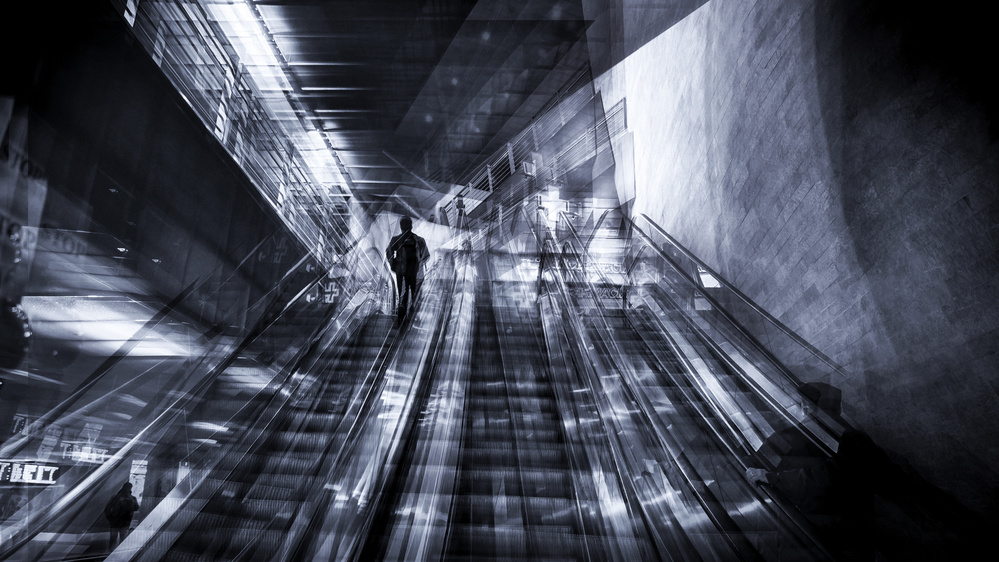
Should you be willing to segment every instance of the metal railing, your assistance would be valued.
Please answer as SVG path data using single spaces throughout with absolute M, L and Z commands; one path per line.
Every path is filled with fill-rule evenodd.
M 0 525 L 0 558 L 24 549 L 32 551 L 46 546 L 34 540 L 37 535 L 87 529 L 99 513 L 94 510 L 119 482 L 128 479 L 129 462 L 146 459 L 155 443 L 173 427 L 185 424 L 186 414 L 207 395 L 221 375 L 240 357 L 254 357 L 262 364 L 261 375 L 269 378 L 263 386 L 286 380 L 295 365 L 306 353 L 316 332 L 339 326 L 336 317 L 357 304 L 357 298 L 379 303 L 388 302 L 387 285 L 353 277 L 333 278 L 307 253 L 256 301 L 247 305 L 246 316 L 251 319 L 251 327 L 231 335 L 223 329 L 196 329 L 193 322 L 177 313 L 187 301 L 199 298 L 193 284 L 162 308 L 137 332 L 54 407 L 0 449 L 0 458 L 35 460 L 45 448 L 62 457 L 55 485 L 36 489 L 25 504 Z M 149 339 L 157 343 L 172 333 L 199 340 L 191 346 L 195 360 L 165 356 L 139 370 L 128 354 Z M 86 431 L 85 425 L 94 420 L 104 420 L 100 436 L 89 441 L 86 455 L 65 456 L 70 449 L 60 451 L 56 446 L 61 438 Z M 224 291 L 229 283 L 241 283 L 240 269 L 253 266 L 258 253 L 267 250 L 262 242 L 215 291 Z M 347 254 L 354 266 L 345 269 L 365 276 L 378 270 L 361 251 Z M 337 287 L 337 299 L 322 299 L 323 287 Z M 276 343 L 290 333 L 296 340 L 288 345 Z M 311 325 L 306 330 L 300 325 L 304 321 Z
M 838 378 L 846 376 L 842 368 L 760 306 L 753 301 L 697 257 L 646 215 L 640 214 L 635 220 L 625 219 L 630 222 L 639 243 L 632 245 L 629 270 L 635 273 L 635 267 L 641 262 L 643 248 L 648 248 L 652 252 L 648 256 L 666 263 L 690 285 L 699 292 L 693 298 L 705 300 L 706 304 L 723 316 L 768 354 L 775 364 L 782 368 L 782 374 L 795 386 L 800 386 L 802 380 L 826 380 L 834 376 Z M 705 280 L 713 281 L 716 286 L 706 287 Z

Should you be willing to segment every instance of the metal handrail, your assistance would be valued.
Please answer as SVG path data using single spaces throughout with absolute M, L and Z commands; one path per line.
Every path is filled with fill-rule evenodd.
M 671 435 L 656 423 L 656 418 L 652 413 L 654 409 L 645 394 L 639 391 L 636 374 L 630 368 L 620 367 L 619 372 L 631 399 L 642 413 L 650 428 L 652 434 L 669 454 L 675 465 L 682 482 L 689 486 L 692 493 L 698 500 L 704 512 L 718 528 L 730 531 L 736 528 L 736 524 L 731 518 L 711 491 L 707 489 L 700 489 L 692 484 L 696 479 L 696 471 L 682 453 L 682 448 L 676 443 Z M 588 248 L 598 227 L 594 227 L 593 234 L 584 242 L 564 212 L 560 212 L 559 218 L 567 223 L 569 233 L 577 245 L 587 245 L 581 251 L 581 261 L 589 261 Z M 726 532 L 724 535 L 730 548 L 735 552 L 748 553 L 753 551 L 752 546 L 735 534 Z M 615 339 L 611 338 L 603 342 L 614 355 L 622 356 L 623 352 L 617 345 Z M 601 313 L 593 319 L 605 334 L 612 331 Z M 588 283 L 594 303 L 598 310 L 603 311 L 605 307 Z M 606 274 L 598 268 L 596 272 L 605 284 L 611 284 Z M 578 320 L 570 324 L 577 330 L 584 330 Z M 576 337 L 589 339 L 584 333 L 580 332 Z M 606 211 L 601 218 L 601 222 L 607 215 Z
M 189 522 L 177 518 L 178 514 L 190 516 L 195 512 L 185 512 L 185 507 L 197 496 L 211 495 L 212 490 L 205 487 L 218 486 L 218 482 L 209 482 L 208 476 L 226 456 L 234 454 L 247 454 L 263 444 L 271 433 L 271 428 L 280 418 L 280 413 L 291 400 L 298 394 L 297 390 L 305 381 L 305 377 L 296 377 L 307 357 L 316 355 L 317 350 L 305 350 L 285 369 L 284 377 L 270 397 L 263 412 L 256 416 L 256 425 L 244 432 L 251 437 L 231 443 L 224 449 L 214 454 L 209 462 L 199 467 L 200 476 L 195 476 L 194 470 L 185 483 L 179 483 L 166 499 L 171 498 L 172 502 L 161 501 L 154 509 L 160 511 L 152 526 L 141 529 L 142 533 L 133 533 L 118 551 L 113 552 L 109 560 L 131 560 L 138 556 L 141 560 L 150 543 L 154 543 L 166 527 L 186 527 Z M 353 332 L 351 328 L 371 310 L 373 299 L 368 297 L 355 304 L 339 311 L 336 319 L 324 325 L 323 330 L 328 333 L 316 337 L 324 339 L 323 348 L 340 347 Z
M 786 326 L 770 313 L 758 305 L 692 253 L 645 214 L 639 215 L 654 228 L 656 232 L 687 258 L 712 276 L 729 291 L 785 335 L 793 340 L 827 365 L 836 373 L 844 374 L 843 369 L 820 351 Z M 657 246 L 651 236 L 646 233 L 629 217 L 625 217 L 636 231 L 655 250 L 663 257 L 672 261 L 674 261 Z M 724 307 L 718 306 L 719 310 L 728 311 Z M 706 295 L 710 300 L 714 300 L 710 295 Z M 677 270 L 683 273 L 682 267 Z M 700 285 L 695 281 L 695 285 Z
M 708 491 L 695 489 L 694 493 L 701 503 L 707 514 L 719 528 L 731 528 L 735 523 L 727 515 L 724 509 L 712 506 L 713 498 L 700 496 Z M 571 236 L 577 246 L 588 246 L 593 238 L 592 234 L 584 243 L 578 232 L 565 213 L 560 213 L 559 218 L 565 221 Z M 632 389 L 633 398 L 650 421 L 654 418 L 651 413 L 650 405 L 643 402 L 648 399 L 641 393 Z M 682 456 L 673 456 L 685 481 L 690 482 L 692 467 L 686 466 L 686 462 Z M 814 529 L 809 525 L 795 519 L 796 530 L 802 533 L 812 541 L 816 541 Z M 796 508 L 779 498 L 775 498 L 771 489 L 763 487 L 762 491 L 779 504 L 786 513 L 795 512 Z M 667 450 L 671 449 L 670 444 L 673 440 L 665 433 L 659 429 L 653 432 L 656 437 L 660 439 Z M 752 552 L 752 547 L 743 541 L 732 541 L 729 545 L 737 551 L 746 552 Z M 727 440 L 718 435 L 722 440 L 722 444 L 734 455 L 736 450 Z M 630 379 L 633 384 L 634 375 L 625 368 L 621 374 L 626 380 Z M 604 306 L 596 294 L 592 294 L 593 300 L 598 309 L 603 310 Z M 588 259 L 588 248 L 581 250 L 580 262 L 585 263 Z M 816 542 L 818 555 L 829 557 L 828 553 Z M 604 273 L 598 269 L 597 273 L 604 283 L 611 283 Z M 612 340 L 609 345 L 617 354 L 622 353 Z M 716 347 L 706 334 L 700 334 L 706 343 L 712 343 L 711 347 Z M 571 323 L 575 329 L 580 330 L 578 318 Z M 721 349 L 715 349 L 720 357 L 725 357 L 725 352 Z M 610 329 L 606 322 L 602 321 L 604 330 Z M 745 467 L 743 459 L 737 458 L 736 460 Z M 581 271 L 585 279 L 586 271 Z M 663 257 L 672 263 L 668 256 Z M 755 452 L 749 455 L 756 458 Z M 606 216 L 605 212 L 600 221 Z M 729 366 L 733 368 L 738 368 L 734 365 Z M 598 229 L 594 226 L 594 233 Z M 563 299 L 568 298 L 563 295 Z
M 231 346 L 190 391 L 172 399 L 146 426 L 138 430 L 129 441 L 101 465 L 81 478 L 69 491 L 48 505 L 7 527 L 4 534 L 10 533 L 5 539 L 0 555 L 10 554 L 28 543 L 45 527 L 65 515 L 64 510 L 79 503 L 101 485 L 105 478 L 109 477 L 146 438 L 162 432 L 205 395 L 217 379 L 251 343 L 277 322 L 294 304 L 302 300 L 308 292 L 325 278 L 325 273 L 319 274 L 283 304 L 278 299 L 278 294 L 311 258 L 311 254 L 304 254 L 255 305 L 265 304 L 256 325 L 243 336 L 238 344 Z M 97 370 L 85 383 L 37 422 L 39 430 L 60 420 L 78 399 L 112 369 L 108 366 Z M 32 439 L 30 435 L 6 446 L 3 453 L 9 457 L 27 446 Z M 172 303 L 150 322 L 154 325 L 164 320 L 177 303 Z M 181 299 L 192 292 L 190 288 L 173 300 Z M 335 313 L 339 307 L 334 307 L 329 314 Z
M 330 513 L 322 513 L 319 509 L 329 506 L 336 494 L 338 479 L 349 478 L 350 460 L 358 454 L 357 449 L 363 445 L 364 432 L 370 431 L 369 423 L 379 414 L 375 403 L 386 389 L 389 372 L 407 352 L 398 345 L 404 338 L 397 338 L 392 349 L 373 369 L 374 383 L 367 387 L 360 412 L 347 425 L 342 446 L 324 461 L 323 476 L 314 482 L 313 503 L 303 507 L 304 516 L 296 517 L 294 528 L 288 533 L 281 546 L 282 554 L 295 559 L 309 557 L 307 553 L 320 549 L 340 560 L 362 547 L 359 543 L 368 528 L 373 524 L 372 517 L 375 509 L 383 500 L 382 495 L 390 477 L 388 472 L 380 473 L 366 490 L 366 499 L 362 505 L 356 505 L 358 512 L 347 520 L 329 522 Z M 394 470 L 401 455 L 404 437 L 420 408 L 416 403 L 422 390 L 427 386 L 428 370 L 439 353 L 440 341 L 423 342 L 422 347 L 415 348 L 417 363 L 412 373 L 406 398 L 389 440 L 379 445 L 378 457 L 389 470 Z M 354 528 L 354 532 L 333 532 L 340 542 L 335 546 L 314 544 L 315 535 L 326 536 L 325 527 L 341 523 Z M 427 323 L 432 326 L 431 331 L 443 331 L 447 312 L 452 304 L 448 301 L 428 315 Z M 448 280 L 441 276 L 439 282 L 453 290 L 454 279 Z M 448 295 L 452 291 L 444 290 L 442 294 Z

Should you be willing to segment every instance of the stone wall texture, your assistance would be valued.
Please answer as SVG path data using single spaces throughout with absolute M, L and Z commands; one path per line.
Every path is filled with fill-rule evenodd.
M 943 44 L 935 33 L 957 21 L 889 2 L 853 2 L 711 0 L 596 80 L 607 108 L 626 96 L 629 126 L 634 138 L 635 191 L 634 212 L 648 214 L 729 281 L 844 368 L 826 381 L 842 388 L 846 416 L 931 481 L 990 518 L 999 514 L 999 396 L 999 153 L 995 125 L 995 91 L 980 81 L 975 38 L 956 44 Z M 964 25 L 976 21 L 976 14 L 962 14 Z

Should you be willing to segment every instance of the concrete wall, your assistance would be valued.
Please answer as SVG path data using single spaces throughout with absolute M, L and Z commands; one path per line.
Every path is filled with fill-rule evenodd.
M 994 92 L 973 63 L 986 38 L 983 14 L 938 14 L 889 2 L 844 2 L 711 0 L 597 80 L 607 108 L 626 96 L 629 126 L 634 136 L 636 194 L 633 212 L 647 213 L 726 278 L 843 367 L 847 376 L 827 381 L 843 389 L 845 413 L 889 450 L 902 456 L 923 475 L 981 512 L 999 515 L 999 421 L 996 417 L 999 364 L 999 191 Z M 962 35 L 948 35 L 949 27 L 960 27 Z

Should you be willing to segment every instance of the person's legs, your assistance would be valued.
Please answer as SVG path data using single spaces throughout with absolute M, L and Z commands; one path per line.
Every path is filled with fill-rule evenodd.
M 400 299 L 399 314 L 400 320 L 408 316 L 411 307 L 415 307 L 416 293 L 416 275 L 410 275 L 400 275 Z
M 113 550 L 123 540 L 125 533 L 126 527 L 116 527 L 112 526 L 110 529 L 109 546 L 109 550 Z
M 419 285 L 418 277 L 415 273 L 411 275 L 407 275 L 407 282 L 409 286 L 410 293 L 410 302 L 412 307 L 415 308 L 416 303 L 418 295 Z
M 408 289 L 406 285 L 406 275 L 397 272 L 397 284 L 399 295 L 399 300 L 397 310 L 397 316 L 400 322 L 405 318 L 408 307 Z

